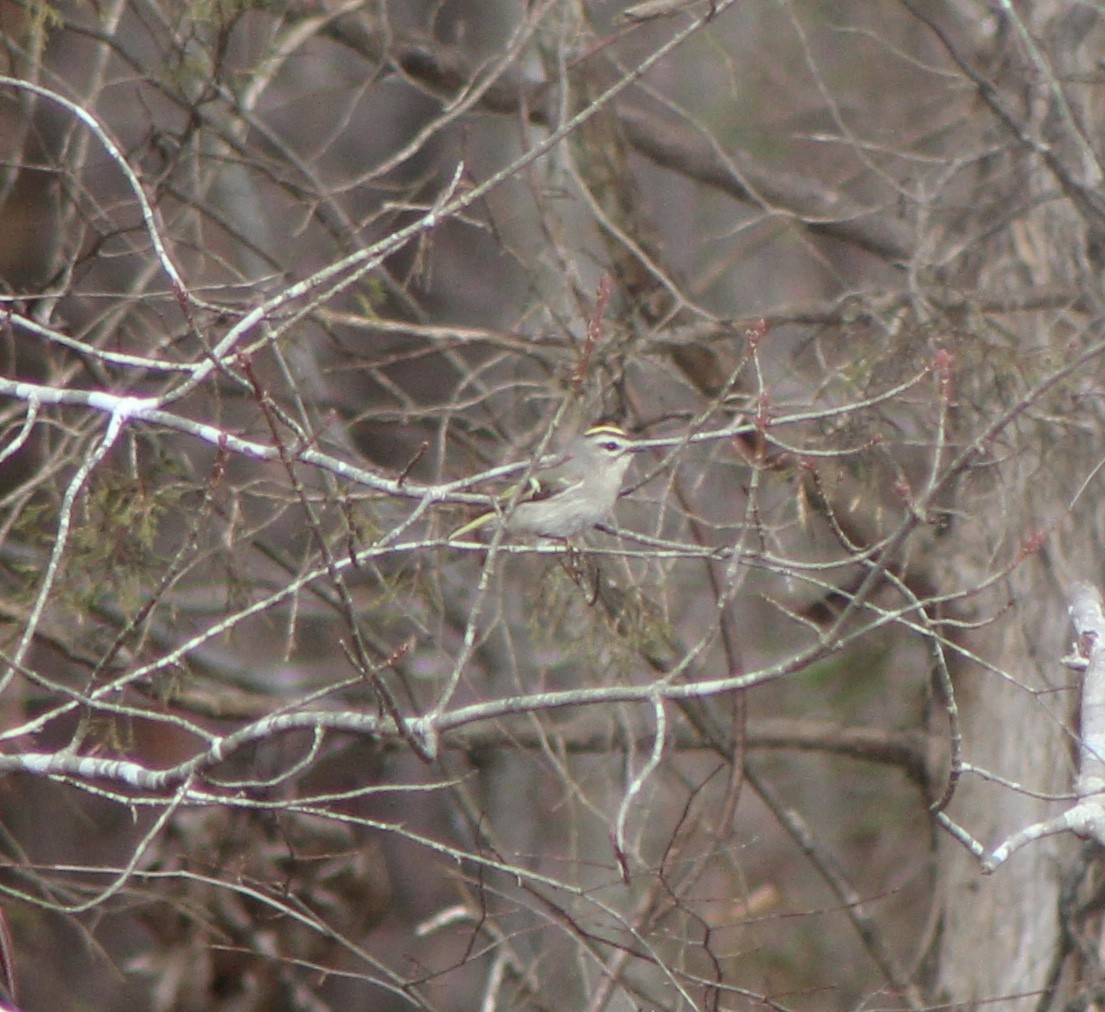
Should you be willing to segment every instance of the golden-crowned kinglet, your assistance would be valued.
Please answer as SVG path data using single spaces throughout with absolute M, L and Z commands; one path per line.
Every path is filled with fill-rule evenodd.
M 548 468 L 538 471 L 527 488 L 510 504 L 514 491 L 506 493 L 507 503 L 502 510 L 492 510 L 459 527 L 449 536 L 456 540 L 499 518 L 504 518 L 508 532 L 556 538 L 568 538 L 596 525 L 610 513 L 618 496 L 635 444 L 620 426 L 609 422 L 592 426 L 572 442 L 564 455 Z

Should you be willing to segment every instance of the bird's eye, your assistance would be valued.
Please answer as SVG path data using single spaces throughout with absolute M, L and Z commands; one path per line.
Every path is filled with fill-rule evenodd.
M 602 448 L 608 452 L 613 452 L 619 449 L 619 444 L 613 441 L 608 441 L 600 444 Z

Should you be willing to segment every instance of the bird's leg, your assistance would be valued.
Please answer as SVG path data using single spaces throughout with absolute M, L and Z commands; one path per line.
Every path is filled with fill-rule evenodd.
M 598 599 L 599 587 L 599 571 L 597 566 L 586 553 L 582 551 L 569 540 L 564 538 L 565 554 L 562 561 L 565 571 L 572 580 L 586 594 L 588 606 L 593 606 Z

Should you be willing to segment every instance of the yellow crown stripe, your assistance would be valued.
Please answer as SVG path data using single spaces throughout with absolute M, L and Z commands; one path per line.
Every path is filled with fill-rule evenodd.
M 601 423 L 586 430 L 584 434 L 588 436 L 597 435 L 611 435 L 623 438 L 628 438 L 628 434 L 621 426 L 611 423 Z

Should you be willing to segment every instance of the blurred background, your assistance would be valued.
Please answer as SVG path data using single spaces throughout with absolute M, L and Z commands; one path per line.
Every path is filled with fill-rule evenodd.
M 1097 864 L 1069 838 L 1051 837 L 985 879 L 964 835 L 986 848 L 1064 806 L 1075 770 L 1077 679 L 1067 668 L 1066 585 L 1098 576 L 1102 307 L 1101 12 L 1091 5 L 877 2 L 624 4 L 623 0 L 378 0 L 170 3 L 0 4 L 0 716 L 0 891 L 19 1006 L 32 1009 L 849 1009 L 1090 1007 L 1097 985 Z M 643 441 L 611 521 L 565 545 L 483 534 L 483 546 L 447 540 L 504 482 L 495 467 L 558 452 L 595 419 L 614 419 Z M 121 396 L 154 399 L 161 415 L 119 412 Z M 395 722 L 426 715 L 436 731 L 424 738 Z M 135 767 L 78 766 L 75 757 L 130 760 Z

